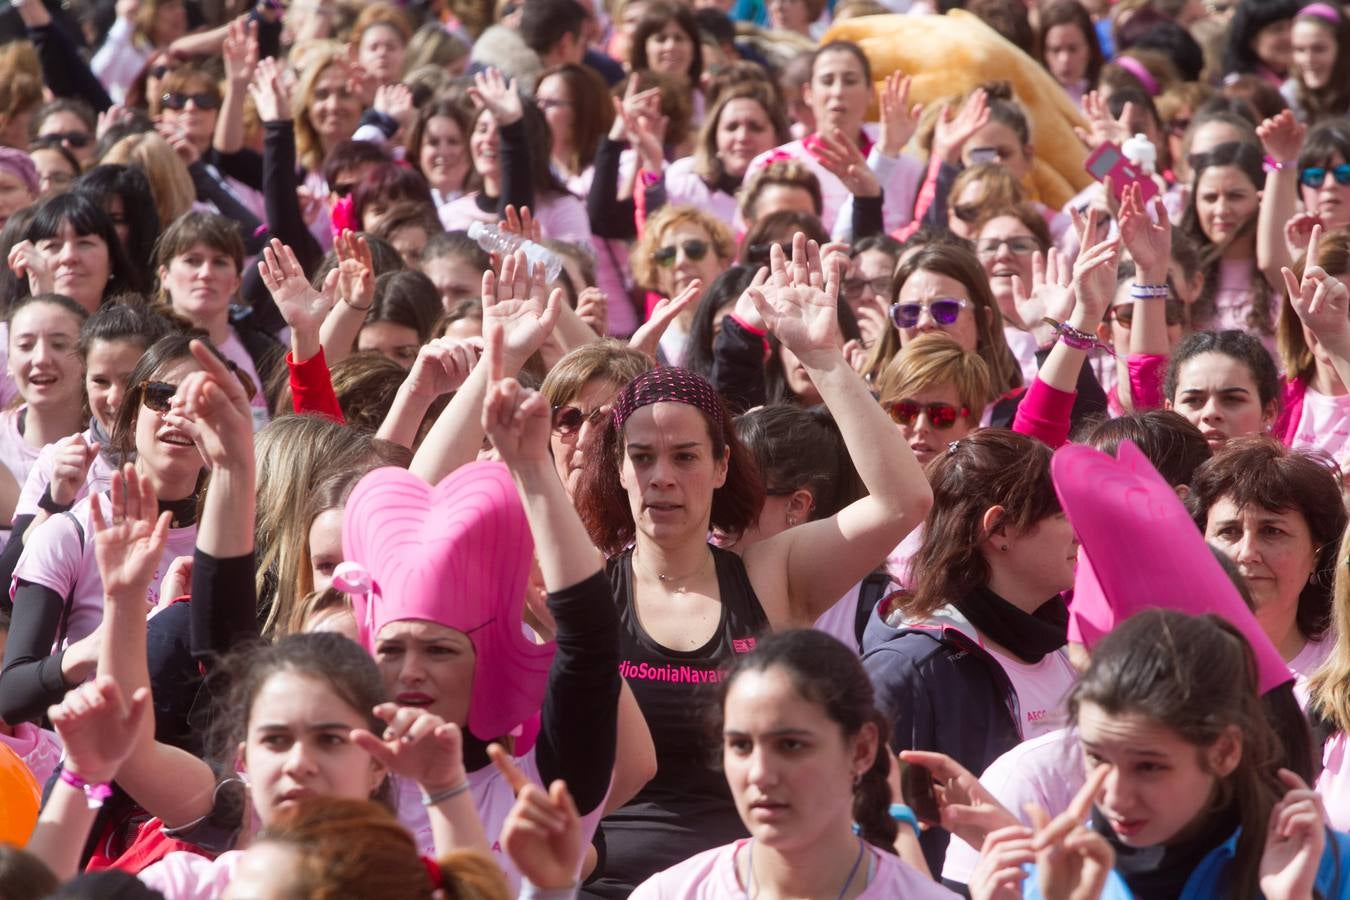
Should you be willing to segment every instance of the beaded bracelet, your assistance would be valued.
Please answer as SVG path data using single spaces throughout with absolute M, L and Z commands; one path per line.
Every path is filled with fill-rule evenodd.
M 1166 284 L 1143 284 L 1137 282 L 1131 285 L 1130 294 L 1132 299 L 1167 299 L 1170 295 L 1170 287 Z
M 1067 323 L 1061 323 L 1046 317 L 1043 321 L 1053 329 L 1061 342 L 1073 349 L 1084 351 L 1090 351 L 1094 349 L 1102 349 L 1114 357 L 1115 353 L 1112 348 L 1096 339 L 1092 334 L 1078 329 Z

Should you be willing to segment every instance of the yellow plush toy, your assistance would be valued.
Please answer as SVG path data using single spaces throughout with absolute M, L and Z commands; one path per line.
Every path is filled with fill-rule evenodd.
M 897 70 L 912 77 L 910 100 L 927 106 L 965 94 L 983 82 L 1003 80 L 1012 83 L 1016 98 L 1028 114 L 1034 151 L 1033 169 L 1026 184 L 1030 197 L 1058 210 L 1093 179 L 1083 168 L 1087 152 L 1072 128 L 1087 125 L 1077 108 L 1044 68 L 977 17 L 960 9 L 941 16 L 879 15 L 847 19 L 832 26 L 821 41 L 842 40 L 857 44 L 868 58 L 880 90 L 886 76 Z

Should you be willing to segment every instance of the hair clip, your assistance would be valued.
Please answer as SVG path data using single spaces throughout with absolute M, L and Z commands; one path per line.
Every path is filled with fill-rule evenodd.
M 959 439 L 955 441 L 949 442 L 948 447 L 948 455 L 956 454 L 960 443 Z

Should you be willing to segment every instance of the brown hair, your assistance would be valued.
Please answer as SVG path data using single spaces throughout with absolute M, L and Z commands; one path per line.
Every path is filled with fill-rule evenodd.
M 1350 733 L 1350 565 L 1337 565 L 1334 585 L 1331 628 L 1335 636 L 1335 643 L 1331 653 L 1321 668 L 1311 676 L 1307 685 L 1309 694 L 1308 713 L 1321 718 L 1343 732 Z M 1342 560 L 1350 558 L 1350 529 L 1339 543 L 1338 558 Z
M 951 336 L 938 332 L 918 336 L 891 359 L 877 380 L 876 387 L 882 403 L 903 399 L 914 392 L 947 384 L 953 385 L 961 402 L 968 410 L 967 421 L 972 425 L 978 425 L 989 394 L 989 370 L 979 354 L 964 350 Z
M 1121 442 L 1128 440 L 1134 443 L 1171 486 L 1190 485 L 1198 468 L 1213 455 L 1208 443 L 1198 428 L 1182 415 L 1170 409 L 1153 409 L 1142 413 L 1136 412 L 1103 420 L 1077 440 L 1114 456 Z
M 759 217 L 759 212 L 756 208 L 762 194 L 768 187 L 776 185 L 805 189 L 811 197 L 816 216 L 820 217 L 823 207 L 822 191 L 819 180 L 812 171 L 799 161 L 789 160 L 771 163 L 758 170 L 745 184 L 740 194 L 739 206 L 743 219 L 751 226 Z
M 146 98 L 150 114 L 156 117 L 163 111 L 162 100 L 164 94 L 176 92 L 191 92 L 201 90 L 213 94 L 218 100 L 222 97 L 220 85 L 216 77 L 206 69 L 190 64 L 183 64 L 166 73 L 160 84 L 160 91 L 158 95 Z
M 566 405 L 578 396 L 591 381 L 598 380 L 611 382 L 621 389 L 625 387 L 640 375 L 654 367 L 652 358 L 622 342 L 610 338 L 578 347 L 567 354 L 550 369 L 543 382 L 541 393 L 553 407 Z
M 538 77 L 536 85 L 542 84 L 544 79 L 557 76 L 565 84 L 572 104 L 573 120 L 573 158 L 568 161 L 576 172 L 581 172 L 590 166 L 594 160 L 601 139 L 613 124 L 614 110 L 606 82 L 591 67 L 575 63 L 565 63 L 545 70 Z
M 1020 185 L 1007 168 L 1000 163 L 992 162 L 983 162 L 964 168 L 954 179 L 949 195 L 949 208 L 953 206 L 969 184 L 979 182 L 983 185 L 984 191 L 979 202 L 981 208 L 992 207 L 1008 207 L 1017 205 L 1023 202 L 1023 193 Z
M 1045 519 L 1062 511 L 1050 477 L 1051 450 L 1044 444 L 1027 436 L 999 428 L 984 428 L 959 441 L 929 464 L 928 473 L 934 501 L 924 524 L 923 541 L 913 560 L 914 581 L 910 594 L 899 595 L 898 602 L 907 617 L 924 618 L 987 583 L 992 572 L 980 546 L 987 535 L 983 518 L 990 507 L 1001 506 L 1004 512 L 994 527 L 1026 532 Z
M 1315 569 L 1300 593 L 1296 621 L 1300 633 L 1309 640 L 1322 639 L 1328 628 L 1332 602 L 1331 587 L 1336 568 L 1338 544 L 1347 522 L 1338 469 L 1330 458 L 1318 453 L 1290 450 L 1271 436 L 1257 435 L 1231 439 L 1222 450 L 1197 470 L 1189 500 L 1194 521 L 1204 533 L 1210 509 L 1225 498 L 1239 508 L 1255 507 L 1271 511 L 1292 511 L 1303 516 L 1316 550 Z
M 1281 310 L 1276 331 L 1277 344 L 1283 368 L 1288 375 L 1309 383 L 1316 371 L 1316 362 L 1312 351 L 1306 341 L 1302 324 L 1286 293 L 1281 291 Z M 1318 246 L 1318 255 L 1314 264 L 1321 267 L 1330 275 L 1338 278 L 1350 274 L 1350 232 L 1338 230 L 1324 236 Z M 1300 276 L 1308 263 L 1306 256 L 1296 264 L 1296 271 Z
M 1076 27 L 1080 32 L 1088 50 L 1088 61 L 1084 76 L 1089 86 L 1096 86 L 1104 61 L 1104 57 L 1092 18 L 1083 5 L 1076 0 L 1054 0 L 1041 8 L 1036 36 L 1034 57 L 1037 63 L 1045 67 L 1045 43 L 1047 35 L 1053 27 L 1066 25 Z
M 364 6 L 356 18 L 351 28 L 349 42 L 358 46 L 366 31 L 375 26 L 386 26 L 396 30 L 406 48 L 412 38 L 413 30 L 406 14 L 395 5 L 385 2 L 375 2 Z
M 242 271 L 245 249 L 237 224 L 232 220 L 216 214 L 205 212 L 189 212 L 172 222 L 156 243 L 156 264 L 161 267 L 167 267 L 173 259 L 189 251 L 195 246 L 201 244 L 225 254 L 234 260 L 236 272 Z
M 720 93 L 715 103 L 706 115 L 699 133 L 694 154 L 694 171 L 707 185 L 717 185 L 725 174 L 722 162 L 717 153 L 717 133 L 721 117 L 727 105 L 734 100 L 746 99 L 754 101 L 759 105 L 775 134 L 775 145 L 786 144 L 790 138 L 788 126 L 782 103 L 772 82 L 757 79 L 731 85 Z M 819 184 L 817 180 L 815 193 L 819 194 Z
M 1044 252 L 1053 244 L 1048 225 L 1044 217 L 1035 207 L 1025 203 L 1020 203 L 1000 208 L 990 206 L 986 199 L 982 204 L 986 210 L 976 222 L 976 238 L 988 223 L 996 218 L 1009 217 L 1016 219 L 1028 229 L 1040 246 L 1040 250 Z

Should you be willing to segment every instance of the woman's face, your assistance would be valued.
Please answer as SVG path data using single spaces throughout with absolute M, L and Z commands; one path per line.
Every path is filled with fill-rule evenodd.
M 603 417 L 608 415 L 614 399 L 621 389 L 615 382 L 601 378 L 593 378 L 584 385 L 581 391 L 563 406 L 576 408 L 584 417 L 580 428 L 574 431 L 554 429 L 550 432 L 550 447 L 556 471 L 567 491 L 569 497 L 575 497 L 575 491 L 580 479 L 586 454 L 591 450 L 603 424 Z
M 650 69 L 664 74 L 687 75 L 694 58 L 694 46 L 690 37 L 675 19 L 670 19 L 657 31 L 646 37 L 645 49 Z
M 1194 174 L 1191 168 L 1190 160 L 1212 152 L 1215 147 L 1225 143 L 1240 142 L 1247 139 L 1246 135 L 1229 123 L 1218 121 L 1209 121 L 1195 127 L 1190 137 L 1190 142 L 1183 154 L 1179 151 L 1172 156 L 1176 164 L 1178 180 L 1184 184 L 1189 184 L 1193 179 Z
M 454 255 L 444 255 L 429 259 L 424 259 L 420 269 L 429 277 L 440 293 L 445 312 L 450 313 L 460 302 L 481 297 L 482 272 L 465 259 Z
M 1332 76 L 1337 54 L 1336 36 L 1333 30 L 1314 21 L 1302 18 L 1292 26 L 1291 33 L 1292 61 L 1295 75 L 1307 89 L 1318 90 L 1327 86 Z
M 1085 78 L 1089 59 L 1089 46 L 1080 28 L 1073 24 L 1056 24 L 1047 31 L 1044 42 L 1044 64 L 1056 81 L 1063 85 L 1076 85 Z
M 685 221 L 668 228 L 662 236 L 659 249 L 669 251 L 672 247 L 675 251 L 674 262 L 669 266 L 657 266 L 659 289 L 664 296 L 674 297 L 695 279 L 701 280 L 705 290 L 725 268 L 725 261 L 718 256 L 711 236 L 701 225 Z
M 252 803 L 264 827 L 280 812 L 304 797 L 325 796 L 364 800 L 373 796 L 386 775 L 384 768 L 349 739 L 352 730 L 368 728 L 368 717 L 345 702 L 324 679 L 283 669 L 270 676 L 256 695 L 250 710 L 246 739 L 239 749 L 241 770 L 248 774 Z
M 343 560 L 342 536 L 343 508 L 336 508 L 323 511 L 312 521 L 308 535 L 308 544 L 313 590 L 317 592 L 325 591 L 331 586 L 334 570 Z
M 837 50 L 818 56 L 813 67 L 811 77 L 804 90 L 804 97 L 812 111 L 818 132 L 824 133 L 836 128 L 850 138 L 859 132 L 868 106 L 872 98 L 872 87 L 859 60 L 849 51 Z
M 896 426 L 921 465 L 927 465 L 929 461 L 946 451 L 949 444 L 962 439 L 978 428 L 978 411 L 972 410 L 976 418 L 975 424 L 960 412 L 964 407 L 955 385 L 949 381 L 912 391 L 903 397 L 883 397 L 883 405 L 887 406 L 894 422 L 898 416 L 904 421 L 896 421 Z M 935 424 L 934 419 L 944 420 L 944 410 L 930 408 L 935 404 L 941 404 L 956 412 L 951 424 L 944 427 Z M 913 409 L 891 409 L 888 405 L 893 404 L 913 405 Z M 908 415 L 912 412 L 918 413 L 911 419 Z
M 863 251 L 853 258 L 853 266 L 855 275 L 868 283 L 877 303 L 887 308 L 892 300 L 890 295 L 894 270 L 896 266 L 896 259 L 884 251 L 875 249 Z
M 418 224 L 412 224 L 395 229 L 389 236 L 389 243 L 397 250 L 406 267 L 416 270 L 420 268 L 425 248 L 428 241 L 428 234 L 426 228 Z
M 767 7 L 771 28 L 779 30 L 791 31 L 806 35 L 811 24 L 810 12 L 806 0 L 769 0 Z
M 9 218 L 35 202 L 37 198 L 31 193 L 26 182 L 16 174 L 6 171 L 0 171 L 0 229 Z
M 387 691 L 400 706 L 420 708 L 463 727 L 468 717 L 477 655 L 472 642 L 464 633 L 436 623 L 422 620 L 407 620 L 388 623 L 382 628 L 375 642 L 375 660 L 384 678 Z
M 214 84 L 204 81 L 195 83 L 189 82 L 168 95 L 175 97 L 173 105 L 183 104 L 180 109 L 174 109 L 169 102 L 161 102 L 160 118 L 163 123 L 181 134 L 200 151 L 204 151 L 210 146 L 215 130 L 221 99 Z M 199 95 L 210 98 L 201 106 L 195 98 Z
M 743 176 L 749 164 L 754 157 L 772 148 L 776 143 L 776 138 L 770 118 L 758 101 L 748 98 L 738 98 L 728 102 L 723 108 L 718 121 L 716 133 L 717 155 L 728 175 L 739 178 Z
M 964 185 L 958 196 L 948 205 L 947 218 L 949 228 L 955 236 L 974 241 L 976 236 L 975 229 L 985 194 L 985 188 L 980 180 L 972 180 Z
M 689 405 L 675 402 L 660 402 L 639 408 L 625 421 L 624 448 L 619 480 L 627 493 L 637 533 L 665 547 L 684 541 L 704 539 L 708 531 L 714 491 L 725 484 L 728 468 L 728 451 L 714 455 L 707 421 L 699 410 Z
M 378 84 L 383 85 L 397 82 L 402 74 L 406 53 L 406 46 L 400 34 L 394 27 L 384 24 L 378 24 L 367 28 L 362 34 L 358 49 L 357 59 L 361 67 L 374 76 Z
M 817 212 L 814 198 L 809 190 L 801 185 L 779 183 L 766 185 L 759 192 L 755 200 L 753 210 L 747 211 L 754 214 L 750 222 L 756 221 L 776 212 L 797 212 L 816 216 Z M 791 240 L 789 236 L 786 246 L 790 247 Z
M 779 362 L 783 370 L 785 382 L 792 395 L 798 398 L 802 406 L 812 406 L 822 402 L 822 398 L 804 366 L 796 355 L 785 344 L 778 347 Z
M 480 113 L 474 125 L 469 142 L 470 153 L 475 170 L 484 179 L 496 179 L 499 175 L 499 164 L 498 159 L 500 143 L 498 129 L 495 117 L 489 112 L 485 111 Z
M 457 190 L 462 187 L 466 166 L 465 137 L 455 119 L 444 116 L 435 116 L 428 120 L 423 131 L 419 159 L 422 172 L 432 186 L 443 192 Z
M 228 316 L 230 302 L 239 289 L 242 279 L 234 258 L 223 250 L 200 242 L 171 259 L 167 267 L 161 267 L 159 277 L 175 311 L 198 327 L 209 328 Z
M 575 100 L 566 81 L 561 75 L 555 74 L 544 78 L 539 84 L 535 93 L 535 101 L 550 126 L 554 142 L 554 154 L 561 156 L 571 151 L 574 142 Z
M 146 407 L 143 401 L 136 408 L 135 443 L 137 454 L 137 466 L 143 476 L 149 476 L 158 489 L 179 484 L 196 478 L 204 464 L 201 454 L 189 436 L 165 422 L 163 413 Z M 176 386 L 190 373 L 199 370 L 199 366 L 190 356 L 172 362 L 160 369 L 150 380 Z
M 1258 214 L 1260 195 L 1258 188 L 1238 166 L 1209 166 L 1201 172 L 1197 180 L 1194 201 L 1201 230 L 1211 243 L 1221 243 Z
M 996 562 L 1020 584 L 1029 585 L 1036 595 L 1048 598 L 1073 588 L 1078 552 L 1078 543 L 1072 527 L 1063 512 L 1045 517 L 1024 531 L 1011 530 L 1002 540 L 1010 549 L 1005 553 L 1000 547 L 990 564 Z
M 36 241 L 36 249 L 54 275 L 54 290 L 73 299 L 92 314 L 98 307 L 112 273 L 109 249 L 103 238 L 95 234 L 78 235 L 69 221 L 64 219 L 54 236 Z
M 1178 369 L 1175 395 L 1168 400 L 1168 405 L 1184 416 L 1201 430 L 1215 453 L 1231 438 L 1265 432 L 1273 416 L 1273 400 L 1269 407 L 1262 407 L 1256 382 L 1247 364 L 1223 353 L 1208 352 L 1196 355 L 1183 363 Z
M 1262 27 L 1251 40 L 1251 49 L 1266 67 L 1279 76 L 1284 76 L 1290 65 L 1292 57 L 1291 28 L 1291 19 L 1282 19 Z
M 72 313 L 52 303 L 33 302 L 18 311 L 10 323 L 8 354 L 8 371 L 25 403 L 36 409 L 64 412 L 79 405 L 82 387 L 81 361 L 76 348 L 81 323 Z
M 327 67 L 315 81 L 311 100 L 306 111 L 311 125 L 326 149 L 343 140 L 349 139 L 356 130 L 362 110 L 361 101 L 351 90 L 345 65 L 337 62 Z
M 92 341 L 87 351 L 85 363 L 85 387 L 91 411 L 105 433 L 111 434 L 117 412 L 130 386 L 130 377 L 145 350 L 139 343 L 127 340 L 99 340 Z
M 943 332 L 953 338 L 966 351 L 975 351 L 978 345 L 979 335 L 976 319 L 977 310 L 968 290 L 960 281 L 942 274 L 926 270 L 919 270 L 910 275 L 901 288 L 897 301 L 901 305 L 914 304 L 921 307 L 917 322 L 913 327 L 899 329 L 902 347 L 919 335 L 935 331 Z M 954 322 L 947 324 L 940 323 L 933 316 L 931 303 L 944 299 L 965 300 L 965 306 L 959 312 Z
M 1300 594 L 1316 569 L 1318 548 L 1304 515 L 1296 509 L 1273 510 L 1251 505 L 1239 507 L 1226 495 L 1213 504 L 1207 513 L 1205 540 L 1229 557 L 1238 568 L 1250 588 L 1258 621 L 1277 648 L 1284 649 L 1292 646 L 1295 652 L 1303 646 L 1295 622 Z
M 55 149 L 49 147 L 36 149 L 30 152 L 30 157 L 36 166 L 39 178 L 39 197 L 44 198 L 65 192 L 72 185 L 79 174 L 62 153 Z
M 1338 151 L 1333 151 L 1329 157 L 1312 168 L 1324 168 L 1326 172 L 1318 187 L 1310 187 L 1301 183 L 1300 188 L 1303 201 L 1306 209 L 1316 214 L 1321 221 L 1324 230 L 1340 229 L 1350 225 L 1350 185 L 1343 185 L 1336 181 L 1333 170 L 1347 162 L 1347 158 Z
M 1030 291 L 1032 283 L 1032 263 L 1034 252 L 1044 249 L 1030 229 L 1016 216 L 999 216 L 986 223 L 979 233 L 976 244 L 977 254 L 989 278 L 990 286 L 1004 316 L 1011 321 L 1019 321 L 1014 299 L 1013 276 L 1020 277 L 1025 290 Z
M 1017 179 L 1022 179 L 1029 173 L 1031 165 L 1031 147 L 1023 143 L 1017 133 L 1007 125 L 992 119 L 983 126 L 975 131 L 962 147 L 961 154 L 963 165 L 970 166 L 982 161 L 994 161 L 1005 167 Z
M 404 369 L 410 369 L 415 361 L 421 345 L 420 337 L 414 328 L 388 321 L 381 321 L 368 324 L 362 327 L 358 335 L 357 346 L 358 351 L 371 351 L 376 352 L 396 362 Z
M 1096 703 L 1084 702 L 1078 711 L 1078 728 L 1088 772 L 1105 763 L 1111 768 L 1094 803 L 1122 843 L 1131 847 L 1150 847 L 1173 843 L 1187 836 L 1210 810 L 1220 779 L 1231 773 L 1241 759 L 1241 738 L 1235 729 L 1224 734 L 1209 748 L 1196 747 L 1171 729 L 1138 713 L 1109 713 Z
M 736 678 L 725 698 L 723 730 L 723 768 L 739 815 L 755 841 L 783 852 L 803 851 L 851 823 L 855 778 L 870 768 L 880 747 L 875 724 L 869 723 L 850 739 L 820 704 L 804 699 L 782 666 L 764 670 L 745 671 Z
M 188 21 L 186 6 L 183 0 L 162 0 L 158 3 L 150 35 L 153 45 L 157 47 L 166 47 L 187 33 Z
M 70 151 L 83 166 L 92 158 L 96 149 L 95 135 L 85 124 L 81 117 L 69 110 L 57 110 L 46 115 L 39 126 L 38 138 L 59 138 L 66 149 Z

